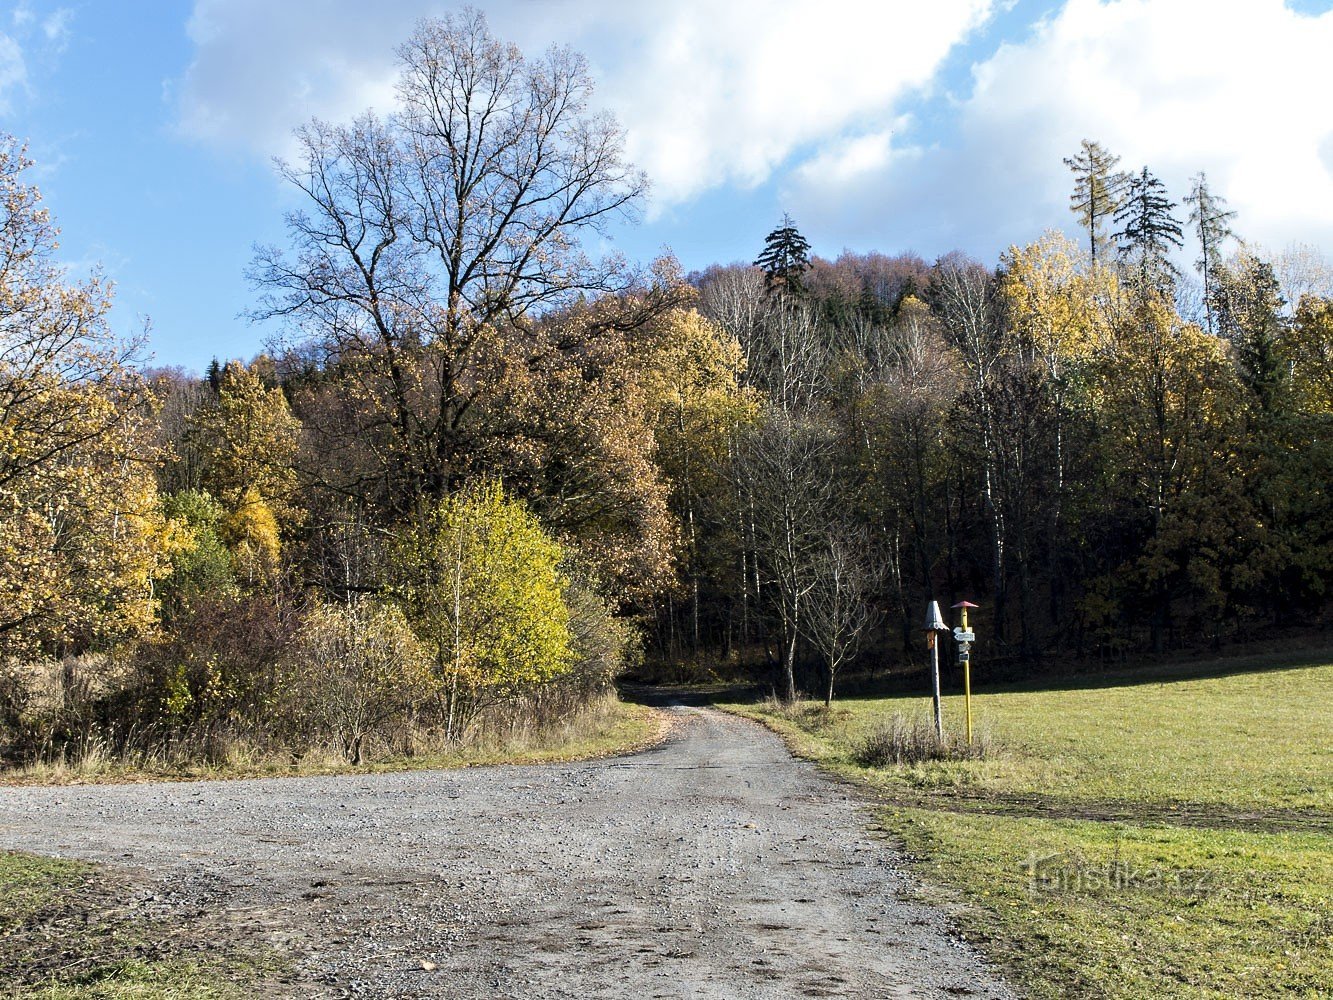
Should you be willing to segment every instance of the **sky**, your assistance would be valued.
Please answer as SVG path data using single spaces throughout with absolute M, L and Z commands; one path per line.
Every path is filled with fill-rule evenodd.
M 1150 166 L 1179 200 L 1199 170 L 1238 214 L 1234 227 L 1248 240 L 1276 250 L 1298 241 L 1333 251 L 1333 117 L 1327 53 L 1333 52 L 1333 0 L 662 0 L 480 0 L 495 34 L 531 53 L 565 43 L 587 55 L 598 86 L 596 101 L 626 127 L 628 152 L 653 183 L 639 223 L 611 233 L 616 248 L 644 262 L 669 249 L 687 270 L 756 257 L 766 233 L 788 212 L 821 257 L 852 251 L 915 252 L 929 260 L 958 248 L 992 265 L 1008 245 L 1026 243 L 1052 227 L 1073 231 L 1066 158 L 1088 137 L 1122 155 L 1124 167 Z M 146 326 L 155 363 L 202 370 L 211 358 L 252 357 L 279 331 L 243 318 L 257 296 L 243 275 L 257 244 L 283 244 L 283 215 L 300 204 L 274 171 L 273 160 L 293 153 L 292 130 L 313 116 L 341 122 L 368 108 L 392 112 L 396 48 L 420 17 L 443 14 L 457 5 L 421 0 L 102 0 L 24 0 L 0 9 L 0 129 L 27 141 L 36 182 L 62 231 L 61 258 L 75 277 L 99 266 L 116 284 L 115 328 L 128 336 Z

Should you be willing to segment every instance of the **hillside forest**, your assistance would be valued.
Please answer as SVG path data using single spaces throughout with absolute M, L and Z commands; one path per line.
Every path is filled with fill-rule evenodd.
M 608 225 L 641 210 L 648 181 L 626 161 L 621 127 L 592 108 L 588 64 L 568 49 L 526 57 L 468 14 L 422 23 L 402 47 L 394 113 L 304 125 L 281 176 L 301 200 L 282 245 L 256 249 L 253 317 L 282 324 L 283 335 L 250 361 L 218 360 L 202 375 L 148 364 L 141 341 L 112 334 L 112 287 L 100 274 L 74 281 L 60 263 L 56 233 L 21 142 L 6 140 L 0 156 L 0 752 L 11 765 L 97 752 L 221 761 L 239 748 L 282 756 L 324 746 L 354 762 L 565 720 L 607 696 L 621 671 L 730 672 L 788 699 L 803 691 L 831 700 L 850 674 L 890 676 L 919 666 L 926 601 L 976 601 L 979 663 L 1016 672 L 1203 647 L 1328 623 L 1333 561 L 1333 268 L 1314 247 L 1263 250 L 1202 172 L 1181 192 L 1089 139 L 1066 159 L 1072 215 L 996 260 L 848 252 L 819 258 L 790 218 L 755 236 L 755 259 L 685 275 L 669 256 L 646 266 L 591 252 Z

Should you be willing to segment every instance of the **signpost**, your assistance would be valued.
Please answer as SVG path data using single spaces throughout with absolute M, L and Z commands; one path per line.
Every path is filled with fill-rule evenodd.
M 968 627 L 968 609 L 979 606 L 967 601 L 961 601 L 951 607 L 961 610 L 961 627 L 954 627 L 953 634 L 958 646 L 958 661 L 964 672 L 966 734 L 967 741 L 970 745 L 973 740 L 973 733 L 970 679 L 970 645 L 976 640 L 975 632 Z
M 943 619 L 937 601 L 931 601 L 927 610 L 926 623 L 927 643 L 931 653 L 932 666 L 934 718 L 939 742 L 943 745 L 944 737 L 942 718 L 941 692 L 938 653 L 937 633 L 949 631 Z

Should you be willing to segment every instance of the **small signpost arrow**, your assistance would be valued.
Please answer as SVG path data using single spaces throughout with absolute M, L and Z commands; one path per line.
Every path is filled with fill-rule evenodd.
M 977 605 L 967 601 L 962 601 L 951 606 L 961 610 L 961 625 L 953 630 L 954 637 L 958 645 L 958 661 L 964 670 L 966 736 L 968 743 L 972 744 L 973 734 L 970 680 L 970 644 L 975 641 L 975 633 L 969 628 L 967 615 L 969 608 L 977 608 Z

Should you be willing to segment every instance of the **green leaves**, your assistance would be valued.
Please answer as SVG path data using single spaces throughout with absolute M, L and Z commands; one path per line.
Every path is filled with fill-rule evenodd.
M 446 498 L 423 512 L 417 525 L 402 536 L 395 553 L 398 598 L 418 636 L 434 650 L 440 675 L 453 709 L 511 695 L 560 675 L 573 664 L 568 610 L 562 597 L 564 582 L 558 568 L 563 552 L 522 504 L 507 497 L 499 484 L 491 483 L 473 487 Z

